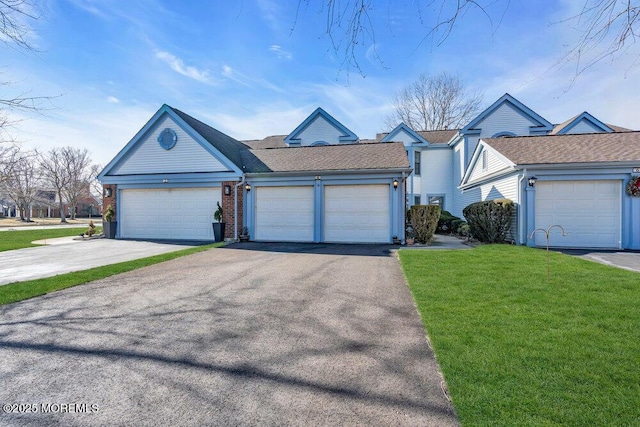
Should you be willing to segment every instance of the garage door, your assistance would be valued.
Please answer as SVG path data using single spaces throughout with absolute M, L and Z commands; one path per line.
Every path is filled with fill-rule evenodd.
M 314 241 L 314 186 L 287 186 L 285 187 L 256 187 L 255 218 L 255 239 L 263 241 L 289 241 L 310 242 Z
M 563 181 L 537 182 L 536 187 L 535 220 L 536 228 L 546 228 L 552 225 L 561 225 L 569 235 L 563 237 L 557 232 L 550 232 L 550 245 L 557 247 L 608 248 L 619 248 L 621 236 L 621 181 L 607 180 L 592 181 Z M 545 233 L 537 232 L 535 242 L 537 246 L 546 246 Z
M 345 185 L 341 186 L 324 186 L 324 242 L 373 243 L 387 243 L 391 241 L 390 196 L 390 189 L 388 185 Z
M 221 189 L 217 188 L 169 189 L 128 189 L 122 191 L 120 201 L 120 238 L 188 240 L 213 240 L 213 233 L 212 228 L 213 214 L 221 197 Z

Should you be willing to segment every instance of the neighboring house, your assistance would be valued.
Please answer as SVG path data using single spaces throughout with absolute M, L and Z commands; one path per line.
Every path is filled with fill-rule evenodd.
M 213 240 L 211 221 L 218 202 L 223 207 L 227 238 L 236 238 L 242 227 L 247 226 L 253 240 L 266 241 L 391 243 L 394 236 L 404 236 L 405 212 L 404 178 L 412 172 L 402 143 L 380 144 L 358 144 L 358 137 L 319 107 L 289 135 L 262 143 L 255 141 L 242 143 L 174 108 L 164 105 L 98 176 L 105 189 L 104 206 L 115 206 L 118 223 L 117 238 Z
M 584 112 L 559 125 L 553 124 L 507 93 L 461 129 L 421 132 L 402 124 L 388 133 L 378 134 L 374 140 L 363 140 L 319 107 L 290 134 L 267 137 L 262 140 L 238 141 L 165 104 L 98 176 L 105 188 L 104 203 L 116 206 L 119 238 L 162 238 L 212 240 L 211 217 L 218 200 L 224 207 L 228 238 L 236 238 L 241 226 L 247 226 L 254 241 L 355 242 L 391 242 L 393 237 L 404 238 L 405 207 L 415 204 L 436 204 L 460 217 L 465 206 L 477 201 L 509 197 L 516 205 L 511 235 L 514 243 L 541 246 L 546 244 L 540 233 L 529 239 L 534 230 L 555 225 L 563 226 L 568 236 L 552 233 L 551 246 L 567 247 L 640 249 L 640 199 L 626 195 L 624 188 L 633 173 L 640 173 L 640 133 L 607 124 Z

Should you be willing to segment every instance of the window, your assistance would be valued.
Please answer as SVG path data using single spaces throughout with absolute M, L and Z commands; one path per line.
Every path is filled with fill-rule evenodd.
M 421 155 L 420 157 L 421 152 L 416 151 L 415 153 L 414 151 L 414 173 L 415 175 L 419 175 L 421 174 L 420 170 L 421 168 Z
M 485 171 L 488 169 L 488 153 L 485 149 L 482 153 L 482 170 Z
M 420 205 L 421 201 L 421 196 L 419 195 L 415 195 L 414 198 L 414 205 Z
M 444 195 L 429 195 L 427 196 L 428 200 L 428 204 L 431 205 L 437 205 L 441 207 L 442 208 L 444 208 Z

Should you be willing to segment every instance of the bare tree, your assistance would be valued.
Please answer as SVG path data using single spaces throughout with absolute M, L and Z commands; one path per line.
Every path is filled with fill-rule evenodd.
M 48 153 L 43 154 L 39 154 L 39 164 L 41 168 L 44 182 L 56 191 L 59 206 L 61 223 L 65 223 L 66 219 L 64 210 L 65 198 L 64 200 L 65 193 L 71 181 L 71 175 L 69 172 L 68 158 L 70 157 L 69 152 L 76 149 L 70 147 L 56 148 L 51 149 Z
M 90 155 L 87 149 L 66 147 L 61 150 L 64 157 L 64 162 L 67 166 L 67 171 L 69 175 L 69 181 L 63 192 L 68 203 L 71 209 L 71 219 L 75 219 L 76 215 L 76 210 L 78 203 L 81 198 L 90 196 L 91 168 L 91 162 Z
M 442 73 L 436 76 L 421 74 L 418 78 L 395 95 L 394 102 L 394 113 L 387 118 L 385 123 L 390 130 L 395 127 L 402 121 L 414 130 L 432 130 L 455 129 L 470 121 L 479 111 L 482 101 L 482 94 L 468 92 L 463 82 L 458 76 L 446 73 Z
M 36 153 L 32 152 L 25 152 L 18 150 L 11 152 L 11 159 L 4 163 L 5 168 L 4 173 L 5 178 L 2 186 L 10 197 L 18 207 L 20 212 L 20 217 L 22 221 L 31 221 L 31 207 L 38 198 L 41 182 L 37 162 L 35 161 Z
M 635 43 L 640 35 L 640 0 L 582 0 L 583 7 L 579 13 L 554 23 L 558 25 L 571 25 L 580 35 L 577 42 L 559 59 L 559 63 L 576 62 L 576 75 L 605 58 L 616 59 L 626 53 L 630 53 L 640 58 L 638 51 L 629 51 L 633 47 L 639 47 Z M 375 16 L 397 7 L 388 0 L 386 6 L 382 1 L 366 0 L 327 0 L 320 3 L 320 11 L 326 18 L 326 27 L 325 32 L 330 41 L 331 48 L 342 60 L 342 67 L 354 67 L 364 76 L 357 57 L 371 45 L 375 48 L 377 28 L 373 24 Z M 443 44 L 459 22 L 463 21 L 466 15 L 474 11 L 485 16 L 493 33 L 498 27 L 513 0 L 424 0 L 407 3 L 407 7 L 411 7 L 415 25 L 425 27 L 424 36 L 416 41 L 417 48 L 426 40 L 432 37 L 437 45 Z M 298 0 L 298 12 L 303 6 L 308 7 L 314 2 L 310 0 Z M 378 56 L 376 51 L 375 57 L 382 63 L 383 59 Z

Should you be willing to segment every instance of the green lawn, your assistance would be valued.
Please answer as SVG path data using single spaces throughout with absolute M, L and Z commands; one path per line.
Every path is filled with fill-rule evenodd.
M 78 227 L 70 228 L 63 228 L 36 230 L 26 230 L 4 231 L 0 231 L 0 252 L 3 251 L 18 249 L 36 246 L 30 242 L 38 240 L 55 238 L 69 236 L 77 236 L 89 229 L 87 225 L 79 225 Z M 102 227 L 97 227 L 97 233 L 102 233 Z
M 170 260 L 209 249 L 222 246 L 224 243 L 215 243 L 207 245 L 199 246 L 178 251 L 154 256 L 90 269 L 82 271 L 69 273 L 47 278 L 14 283 L 0 286 L 0 305 L 11 303 L 46 294 L 55 291 L 79 285 L 92 281 Z
M 456 410 L 463 425 L 543 426 L 548 425 L 640 425 L 640 274 L 603 265 L 557 253 L 550 253 L 550 282 L 546 278 L 546 251 L 509 245 L 487 245 L 464 251 L 436 251 L 400 250 L 400 259 L 436 355 L 445 376 Z

